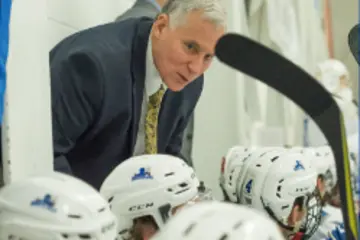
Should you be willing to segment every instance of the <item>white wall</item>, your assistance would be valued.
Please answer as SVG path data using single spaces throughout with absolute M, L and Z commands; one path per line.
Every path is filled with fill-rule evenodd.
M 48 56 L 47 27 L 46 0 L 31 0 L 27 1 L 13 1 L 10 28 L 10 48 L 7 69 L 8 74 L 6 94 L 6 102 L 4 124 L 2 127 L 4 176 L 6 183 L 25 177 L 32 174 L 51 171 L 52 167 L 52 146 L 50 112 L 50 98 Z

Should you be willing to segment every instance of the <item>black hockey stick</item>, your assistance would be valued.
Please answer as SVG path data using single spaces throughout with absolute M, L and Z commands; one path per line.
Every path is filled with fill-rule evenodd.
M 333 151 L 336 161 L 336 165 L 340 188 L 340 192 L 342 204 L 341 206 L 343 215 L 346 234 L 346 239 L 351 240 L 358 240 L 358 229 L 353 196 L 351 186 L 351 181 L 348 151 L 343 117 L 336 103 L 329 92 L 324 89 L 318 81 L 317 81 L 305 71 L 287 59 L 268 48 L 246 37 L 236 34 L 227 34 L 220 39 L 216 47 L 216 55 L 220 61 L 250 76 L 259 80 L 278 91 L 290 99 L 300 107 L 315 121 L 326 137 Z
M 360 55 L 359 47 L 360 43 L 359 43 L 360 25 L 358 24 L 351 29 L 348 35 L 348 44 L 351 52 L 358 64 L 360 65 L 359 55 Z

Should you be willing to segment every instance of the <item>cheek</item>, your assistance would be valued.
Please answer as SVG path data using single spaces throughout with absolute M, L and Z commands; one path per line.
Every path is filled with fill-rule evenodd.
M 172 63 L 177 65 L 182 63 L 186 63 L 188 58 L 188 57 L 187 53 L 186 53 L 181 45 L 177 44 L 172 46 L 171 45 L 171 50 L 168 52 L 169 56 L 169 61 Z

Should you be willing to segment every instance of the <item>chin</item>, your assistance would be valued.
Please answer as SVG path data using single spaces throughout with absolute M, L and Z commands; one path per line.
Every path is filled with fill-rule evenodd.
M 178 82 L 175 80 L 171 81 L 164 81 L 164 82 L 168 89 L 169 89 L 174 92 L 178 92 L 184 89 L 184 87 L 188 84 L 183 84 Z

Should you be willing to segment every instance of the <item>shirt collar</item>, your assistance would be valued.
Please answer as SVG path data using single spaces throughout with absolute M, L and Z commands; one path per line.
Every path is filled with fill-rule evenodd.
M 146 56 L 146 66 L 145 89 L 147 97 L 149 97 L 155 93 L 157 91 L 158 91 L 161 85 L 162 84 L 165 90 L 167 89 L 165 84 L 163 83 L 158 71 L 155 66 L 153 59 L 152 50 L 152 43 L 150 37 L 149 38 Z

